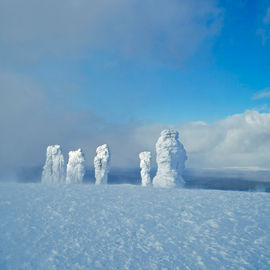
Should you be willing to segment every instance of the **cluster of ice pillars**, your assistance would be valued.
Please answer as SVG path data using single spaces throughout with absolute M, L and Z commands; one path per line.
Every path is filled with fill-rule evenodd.
M 171 129 L 167 129 L 162 131 L 156 145 L 156 152 L 157 172 L 152 183 L 150 174 L 151 172 L 151 161 L 152 159 L 151 152 L 142 152 L 139 154 L 140 162 L 142 186 L 168 187 L 183 186 L 184 182 L 182 175 L 185 167 L 185 162 L 187 159 L 187 155 L 183 145 L 179 140 L 179 133 L 176 131 Z M 52 145 L 47 148 L 46 160 L 42 174 L 42 183 L 49 184 L 59 184 L 66 183 L 70 184 L 77 183 L 82 183 L 85 173 L 85 158 L 83 152 L 79 149 L 75 151 L 70 151 L 67 166 L 65 171 L 64 155 L 63 157 L 60 145 Z M 96 155 L 94 159 L 94 163 L 96 184 L 107 184 L 108 180 L 108 175 L 110 170 L 111 156 L 111 151 L 107 144 L 99 146 L 96 150 Z
M 41 182 L 45 184 L 63 184 L 61 183 L 73 184 L 82 183 L 86 171 L 85 164 L 85 158 L 80 148 L 79 150 L 69 152 L 69 157 L 66 169 L 65 168 L 64 156 L 63 156 L 61 148 L 59 145 L 53 145 L 47 147 L 46 161 L 43 170 L 42 175 Z M 106 145 L 99 146 L 96 151 L 96 156 L 94 160 L 96 184 L 107 184 L 108 175 L 110 168 L 110 148 Z

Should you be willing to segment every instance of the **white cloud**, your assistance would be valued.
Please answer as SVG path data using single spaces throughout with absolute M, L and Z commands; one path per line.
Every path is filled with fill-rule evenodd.
M 266 24 L 270 24 L 270 7 L 268 7 L 266 11 L 266 14 L 264 18 L 263 17 L 263 22 Z
M 270 98 L 270 87 L 269 87 L 265 88 L 265 89 L 254 94 L 254 96 L 252 98 L 256 100 L 259 99 Z
M 265 45 L 268 41 L 270 37 L 270 8 L 269 6 L 266 10 L 264 17 L 262 19 L 262 26 L 257 29 L 257 35 L 259 35 L 260 36 L 262 40 L 262 44 Z
M 270 113 L 261 113 L 255 110 L 248 110 L 244 113 L 230 116 L 225 119 L 210 125 L 204 126 L 192 126 L 189 124 L 181 128 L 182 130 L 182 137 L 190 156 L 190 165 L 193 166 L 200 165 L 203 167 L 250 166 L 255 166 L 269 168 L 270 152 Z

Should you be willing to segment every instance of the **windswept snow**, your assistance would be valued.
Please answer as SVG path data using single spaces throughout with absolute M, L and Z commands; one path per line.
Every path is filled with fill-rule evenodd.
M 158 167 L 157 170 L 157 174 L 153 180 L 153 185 L 157 187 L 172 187 L 184 185 L 184 181 L 182 177 L 185 166 L 185 162 L 187 158 L 186 152 L 182 144 L 179 140 L 179 134 L 176 130 L 168 129 L 162 131 L 158 140 L 156 144 L 156 149 L 157 157 L 156 159 Z
M 126 185 L 65 185 L 13 184 L 7 185 L 1 184 L 0 192 L 0 270 L 37 270 L 60 269 L 86 270 L 93 269 L 127 269 L 131 270 L 150 269 L 253 269 L 270 270 L 270 197 L 268 193 L 234 192 L 224 191 L 178 189 L 154 189 L 146 187 Z
M 140 171 L 141 176 L 142 186 L 150 186 L 151 184 L 150 169 L 151 171 L 151 152 L 141 152 L 139 155 L 140 160 L 140 164 L 141 172 Z
M 108 178 L 108 174 L 110 170 L 110 163 L 111 155 L 110 150 L 107 144 L 106 144 L 99 146 L 96 150 L 96 155 L 94 159 L 95 175 L 96 180 L 96 184 L 107 184 Z
M 51 184 L 64 183 L 65 181 L 65 169 L 64 158 L 61 150 L 60 145 L 53 145 L 47 147 L 46 159 L 45 166 L 44 164 L 42 175 L 41 182 L 45 184 Z
M 85 159 L 81 149 L 76 150 L 78 151 L 70 151 L 69 154 L 69 160 L 67 166 L 67 172 L 66 179 L 66 183 L 82 183 L 85 173 Z

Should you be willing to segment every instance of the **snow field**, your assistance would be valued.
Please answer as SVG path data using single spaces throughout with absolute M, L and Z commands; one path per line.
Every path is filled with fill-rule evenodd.
M 237 192 L 210 190 L 162 189 L 128 185 L 56 185 L 25 184 L 0 184 L 0 270 L 79 269 L 204 269 L 270 269 L 270 197 L 268 193 Z

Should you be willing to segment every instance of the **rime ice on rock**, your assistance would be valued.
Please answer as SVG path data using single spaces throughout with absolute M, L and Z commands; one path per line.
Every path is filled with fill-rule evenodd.
M 150 186 L 151 184 L 150 169 L 151 171 L 151 152 L 141 152 L 139 155 L 140 161 L 141 175 L 142 183 L 141 181 L 142 186 Z
M 156 150 L 157 156 L 156 160 L 158 166 L 157 173 L 153 180 L 153 185 L 156 187 L 172 187 L 184 185 L 184 181 L 182 177 L 183 171 L 185 167 L 185 162 L 187 158 L 186 152 L 181 142 L 178 140 L 179 134 L 177 131 L 169 129 L 162 131 L 158 140 L 156 144 Z
M 76 151 L 70 151 L 69 154 L 69 158 L 67 166 L 66 183 L 82 183 L 84 175 L 85 175 L 85 163 L 84 165 L 85 160 L 84 156 L 80 148 Z
M 110 150 L 107 144 L 103 144 L 105 145 L 99 146 L 96 150 L 96 155 L 94 159 L 95 175 L 96 180 L 96 184 L 107 184 L 108 174 L 110 170 L 110 163 L 111 155 Z
M 65 181 L 65 169 L 64 158 L 62 154 L 61 149 L 59 145 L 55 145 L 51 146 L 48 146 L 47 148 L 46 161 L 44 166 L 43 169 L 41 182 L 47 184 L 55 184 L 64 183 Z

